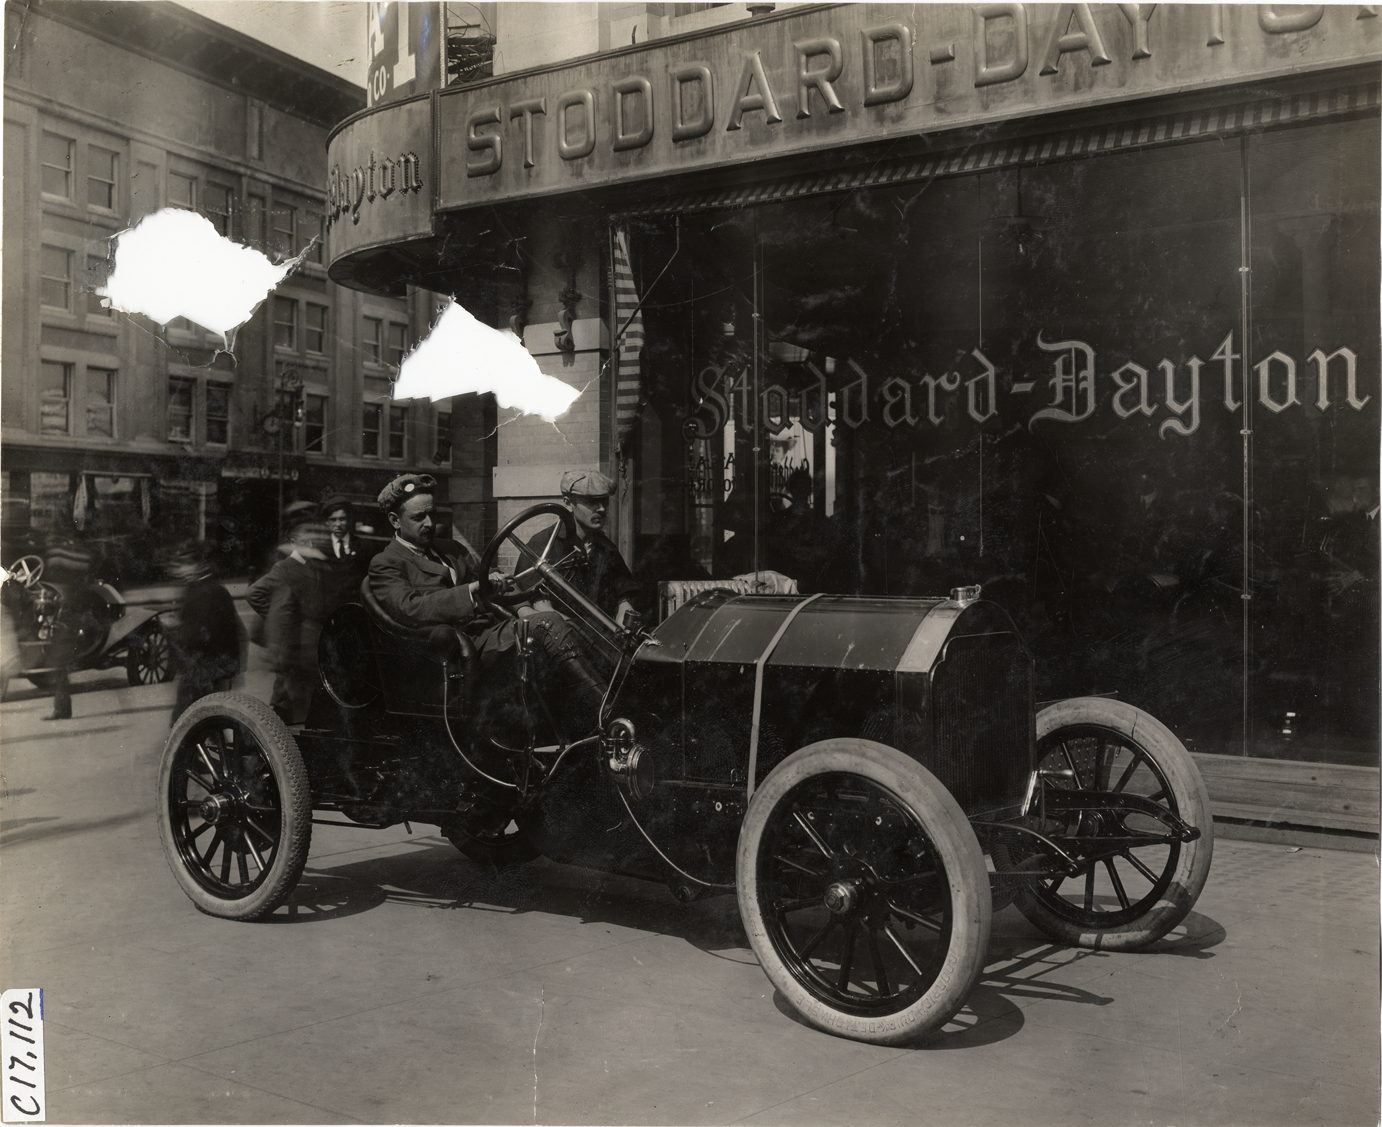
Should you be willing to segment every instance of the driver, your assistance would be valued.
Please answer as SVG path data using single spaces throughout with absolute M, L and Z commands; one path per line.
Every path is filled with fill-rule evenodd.
M 479 581 L 472 564 L 453 541 L 435 539 L 435 479 L 430 475 L 403 474 L 392 481 L 379 493 L 378 502 L 396 535 L 371 561 L 368 573 L 372 591 L 383 608 L 397 620 L 411 626 L 451 625 L 463 626 L 485 613 L 477 603 Z M 537 610 L 522 619 L 553 684 L 549 700 L 564 702 L 576 736 L 588 735 L 597 724 L 603 689 L 582 660 L 574 630 L 562 615 L 552 610 Z M 483 630 L 474 640 L 484 669 L 488 669 L 517 650 L 520 626 L 517 620 L 505 619 Z

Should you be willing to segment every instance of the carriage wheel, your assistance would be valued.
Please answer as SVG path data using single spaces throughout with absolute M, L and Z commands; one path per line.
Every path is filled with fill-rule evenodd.
M 836 739 L 808 746 L 785 759 L 755 792 L 741 830 L 737 862 L 738 899 L 745 928 L 755 952 L 773 984 L 805 1019 L 829 1032 L 879 1044 L 902 1044 L 941 1027 L 960 1008 L 983 968 L 991 925 L 991 897 L 982 851 L 961 809 L 933 775 L 898 751 L 863 739 Z
M 1027 885 L 1016 895 L 1017 906 L 1030 921 L 1059 942 L 1111 950 L 1133 950 L 1160 939 L 1188 914 L 1206 883 L 1213 852 L 1213 826 L 1207 791 L 1191 755 L 1168 729 L 1148 714 L 1125 703 L 1104 698 L 1077 698 L 1051 704 L 1037 715 L 1038 784 L 1031 811 L 1040 819 L 1043 790 L 1088 790 L 1123 793 L 1149 799 L 1201 833 L 1193 842 L 1162 842 L 1123 849 L 1092 864 L 1083 876 L 1046 878 Z M 1058 815 L 1049 814 L 1037 827 L 1050 836 L 1078 838 L 1083 852 L 1096 851 L 1100 833 L 1166 835 L 1166 825 L 1148 814 L 1074 810 Z
M 132 686 L 170 682 L 175 674 L 172 661 L 171 648 L 165 632 L 157 622 L 151 622 L 129 637 L 126 667 L 128 682 Z
M 307 773 L 294 739 L 273 711 L 259 700 L 236 693 L 216 693 L 200 699 L 180 716 L 165 746 L 159 776 L 157 803 L 158 827 L 165 855 L 176 879 L 198 909 L 216 917 L 239 920 L 255 920 L 276 909 L 292 891 L 305 865 L 311 838 L 311 797 Z

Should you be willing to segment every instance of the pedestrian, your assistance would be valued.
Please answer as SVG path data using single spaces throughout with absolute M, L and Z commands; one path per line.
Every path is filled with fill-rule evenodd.
M 329 578 L 328 615 L 339 606 L 360 601 L 360 587 L 368 571 L 369 559 L 355 534 L 352 508 L 349 499 L 339 496 L 326 498 L 321 507 L 320 513 L 330 537 L 330 545 L 326 553 L 327 573 Z
M 320 634 L 328 614 L 332 587 L 326 558 L 330 538 L 325 526 L 317 521 L 303 521 L 292 529 L 290 554 L 250 587 L 246 597 L 250 607 L 264 619 L 264 638 L 276 676 L 269 704 L 287 725 L 304 721 L 319 677 L 317 653 Z
M 179 603 L 179 625 L 170 635 L 179 670 L 177 692 L 171 719 L 173 723 L 195 701 L 211 693 L 229 688 L 230 682 L 241 670 L 243 628 L 228 590 L 217 580 L 216 544 L 206 541 L 191 541 L 182 545 L 171 561 L 168 570 L 174 579 L 186 585 Z

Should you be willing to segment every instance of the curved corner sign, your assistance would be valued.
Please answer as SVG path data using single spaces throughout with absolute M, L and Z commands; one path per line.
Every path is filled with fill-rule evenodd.
M 333 262 L 357 250 L 432 234 L 433 181 L 430 96 L 364 113 L 339 129 L 328 144 L 327 241 L 328 260 Z
M 566 64 L 437 93 L 439 209 L 452 209 L 689 172 L 1152 95 L 1199 90 L 1257 78 L 1378 60 L 1382 26 L 1372 5 L 975 4 L 841 5 L 743 21 L 704 35 L 659 40 Z

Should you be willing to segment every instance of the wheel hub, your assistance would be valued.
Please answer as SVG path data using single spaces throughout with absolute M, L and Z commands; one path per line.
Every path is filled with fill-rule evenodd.
M 203 799 L 198 809 L 200 816 L 206 821 L 212 824 L 218 824 L 228 817 L 234 805 L 234 801 L 230 796 L 223 794 L 213 794 Z
M 859 903 L 861 881 L 856 880 L 841 880 L 833 882 L 826 888 L 823 898 L 824 905 L 836 916 L 842 916 L 856 909 Z

